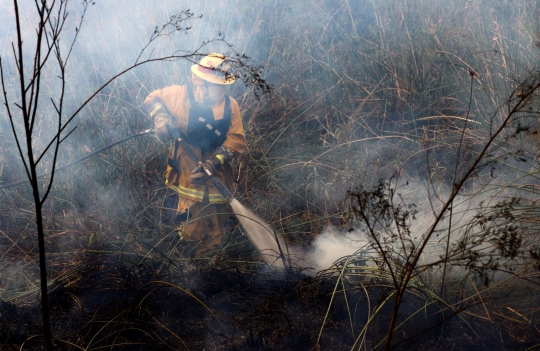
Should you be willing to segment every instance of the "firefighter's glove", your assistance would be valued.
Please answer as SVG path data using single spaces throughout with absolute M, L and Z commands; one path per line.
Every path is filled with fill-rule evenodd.
M 169 114 L 163 104 L 159 102 L 152 102 L 145 106 L 149 117 L 153 118 L 154 122 L 154 130 L 158 138 L 163 142 L 170 140 L 170 135 L 166 125 L 170 122 L 170 118 Z
M 159 114 L 155 116 L 154 121 L 154 131 L 156 135 L 159 139 L 160 141 L 165 142 L 169 141 L 171 139 L 170 135 L 168 131 L 167 124 L 169 123 L 169 119 L 168 115 L 163 114 Z
M 203 168 L 202 166 L 197 166 L 191 173 L 190 178 L 191 184 L 197 187 L 201 186 L 205 184 L 209 177 L 209 176 Z
M 229 163 L 234 157 L 233 152 L 224 146 L 219 146 L 216 150 L 202 165 L 203 168 L 213 174 L 223 165 Z
M 208 179 L 210 175 L 212 175 L 223 165 L 230 162 L 234 156 L 233 152 L 226 147 L 222 146 L 217 148 L 215 152 L 204 162 L 192 171 L 190 177 L 192 185 L 197 187 L 205 184 Z

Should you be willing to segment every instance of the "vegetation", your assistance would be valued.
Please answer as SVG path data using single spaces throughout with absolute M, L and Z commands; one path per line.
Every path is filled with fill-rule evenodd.
M 0 112 L 0 349 L 43 349 L 42 296 L 49 294 L 51 330 L 55 349 L 237 349 L 536 349 L 540 343 L 538 271 L 540 256 L 538 237 L 538 121 L 540 76 L 538 72 L 539 18 L 537 1 L 438 0 L 222 1 L 209 8 L 197 3 L 181 17 L 170 17 L 171 3 L 159 8 L 144 1 L 134 4 L 128 21 L 113 4 L 73 5 L 62 32 L 76 41 L 59 87 L 57 69 L 41 70 L 41 101 L 63 95 L 64 107 L 43 106 L 33 129 L 27 130 L 6 108 Z M 261 77 L 255 68 L 242 71 L 248 87 L 237 83 L 230 92 L 241 104 L 249 148 L 237 161 L 236 198 L 282 232 L 289 246 L 291 271 L 268 271 L 231 214 L 221 255 L 209 260 L 184 259 L 173 221 L 175 195 L 161 181 L 168 146 L 145 136 L 129 140 L 48 179 L 36 176 L 79 159 L 106 145 L 152 126 L 139 105 L 149 92 L 168 84 L 186 84 L 190 65 L 204 52 L 243 52 L 265 67 Z M 358 247 L 318 273 L 308 267 L 316 259 L 308 250 L 325 231 L 338 240 L 352 240 Z M 15 92 L 21 69 L 37 74 L 26 64 L 7 63 L 12 48 L 1 45 L 5 101 L 19 102 L 25 91 Z M 51 141 L 60 147 L 36 163 L 19 152 L 12 132 L 30 131 L 29 149 L 43 151 Z M 35 12 L 21 5 L 22 37 L 33 38 Z M 23 159 L 34 168 L 28 185 L 4 188 L 27 174 Z M 266 81 L 272 83 L 272 95 L 253 94 L 253 83 Z M 39 203 L 43 224 L 40 262 L 35 205 Z M 12 5 L 0 5 L 2 23 L 13 23 Z M 72 115 L 75 129 L 67 139 L 59 130 Z M 16 32 L 11 29 L 5 38 L 17 47 Z M 247 67 L 245 57 L 235 55 L 239 67 Z M 156 60 L 173 54 L 186 60 Z M 55 50 L 68 53 L 63 40 Z M 40 273 L 49 278 L 40 288 Z

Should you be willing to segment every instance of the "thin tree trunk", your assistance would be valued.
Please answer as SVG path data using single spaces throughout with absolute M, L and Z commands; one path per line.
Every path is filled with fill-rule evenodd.
M 44 234 L 42 211 L 42 207 L 37 188 L 34 192 L 34 196 L 36 205 L 35 208 L 38 236 L 39 258 L 41 289 L 41 294 L 43 326 L 45 341 L 47 350 L 53 351 L 51 327 L 50 323 L 47 279 L 46 258 Z
M 45 339 L 46 349 L 49 351 L 53 351 L 52 336 L 50 322 L 47 276 L 45 242 L 44 235 L 45 237 L 43 222 L 43 213 L 42 215 L 43 203 L 40 196 L 38 178 L 35 160 L 34 159 L 30 141 L 27 144 L 28 150 L 29 166 L 31 174 L 31 182 L 35 206 L 36 221 L 38 240 L 39 257 L 40 277 L 40 284 L 41 296 L 42 310 L 43 330 Z M 31 141 L 31 137 L 26 139 Z

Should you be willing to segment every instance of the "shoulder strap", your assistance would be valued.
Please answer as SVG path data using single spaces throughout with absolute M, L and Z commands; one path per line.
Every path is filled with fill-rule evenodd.
M 225 99 L 224 114 L 223 119 L 227 122 L 227 126 L 228 128 L 231 122 L 232 112 L 232 111 L 230 107 L 230 96 L 227 94 L 225 94 Z
M 188 94 L 191 106 L 192 104 L 192 107 L 195 101 L 194 95 L 193 94 L 193 90 L 191 85 L 187 85 Z

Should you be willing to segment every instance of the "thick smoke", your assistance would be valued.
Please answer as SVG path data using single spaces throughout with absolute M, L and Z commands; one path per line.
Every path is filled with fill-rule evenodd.
M 333 263 L 342 258 L 353 254 L 360 250 L 370 248 L 369 243 L 364 234 L 357 231 L 340 230 L 335 227 L 327 227 L 316 238 L 311 245 L 311 247 L 306 254 L 306 266 L 313 269 L 307 272 L 314 274 L 331 267 Z

